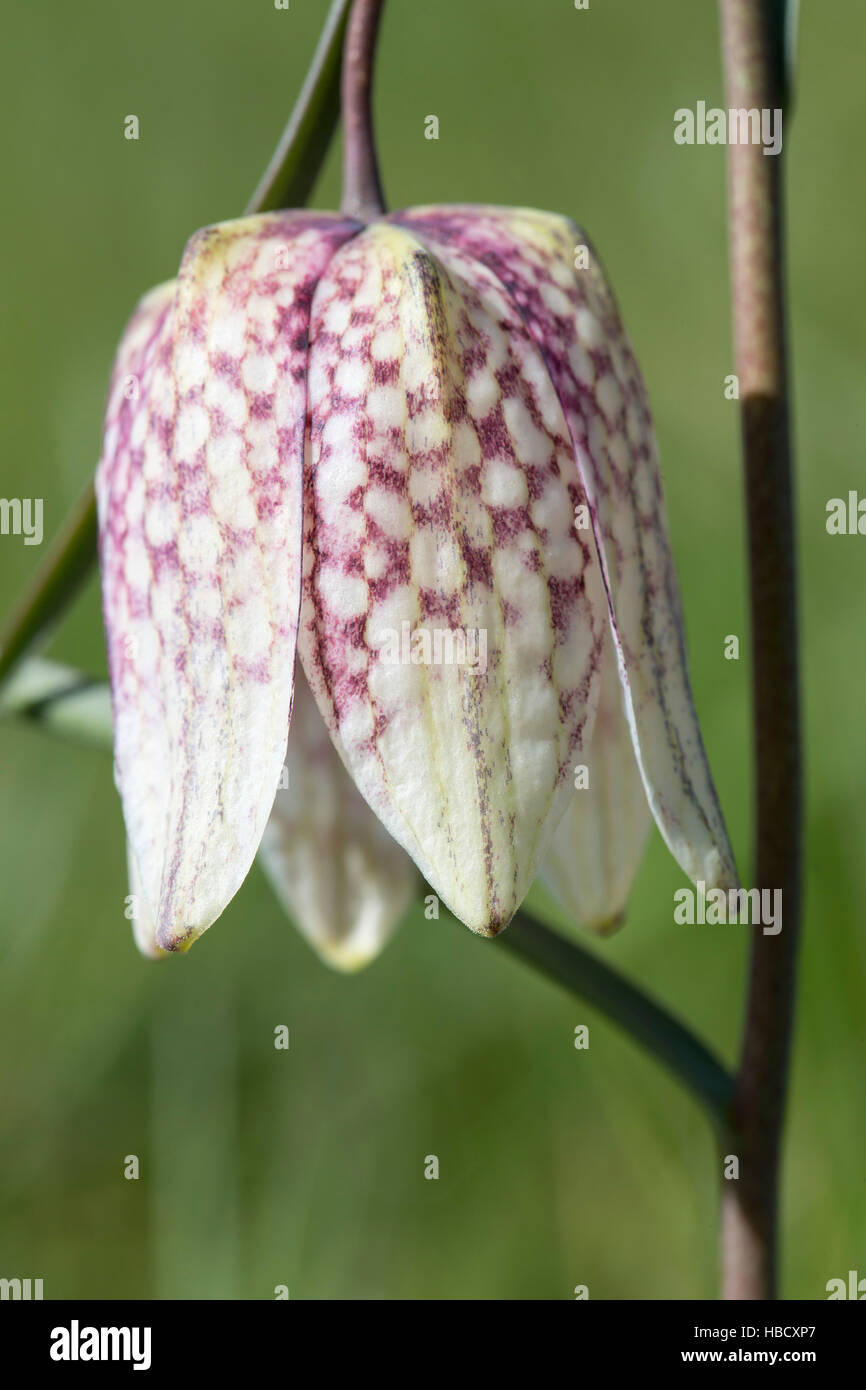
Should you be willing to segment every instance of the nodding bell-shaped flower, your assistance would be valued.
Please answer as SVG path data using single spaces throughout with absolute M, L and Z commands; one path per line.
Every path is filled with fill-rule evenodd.
M 642 381 L 604 274 L 584 234 L 565 218 L 532 210 L 438 205 L 384 215 L 370 121 L 372 54 L 382 0 L 354 0 L 343 63 L 344 211 L 267 213 L 203 229 L 190 239 L 176 280 L 148 294 L 132 318 L 116 357 L 97 481 L 103 594 L 115 725 L 115 771 L 126 820 L 138 942 L 149 955 L 185 949 L 218 917 L 241 885 L 258 850 L 279 894 L 323 957 L 348 968 L 370 958 L 396 926 L 419 871 L 459 919 L 488 937 L 508 924 L 543 863 L 552 888 L 583 923 L 605 926 L 621 912 L 643 843 L 649 808 L 684 872 L 719 888 L 738 882 L 689 691 L 678 590 L 666 530 L 654 438 Z M 576 791 L 578 766 L 587 766 L 589 788 Z
M 444 205 L 407 210 L 365 224 L 347 216 L 293 212 L 262 215 L 198 231 L 187 247 L 177 280 L 147 295 L 124 335 L 115 367 L 97 481 L 104 604 L 115 720 L 116 775 L 147 926 L 138 931 L 158 951 L 184 949 L 217 918 L 243 882 L 260 844 L 278 890 L 322 951 L 358 962 L 382 944 L 411 891 L 407 867 L 359 804 L 362 799 L 459 919 L 486 936 L 507 925 L 546 857 L 549 882 L 582 921 L 605 924 L 621 910 L 644 840 L 647 804 L 672 852 L 691 879 L 732 887 L 737 879 L 690 695 L 678 590 L 667 536 L 654 438 L 642 381 L 602 269 L 584 234 L 563 217 L 527 210 Z M 324 725 L 301 689 L 288 742 L 297 800 L 280 799 L 298 658 Z M 324 726 L 348 774 L 339 785 Z M 575 765 L 588 767 L 589 789 L 575 792 Z

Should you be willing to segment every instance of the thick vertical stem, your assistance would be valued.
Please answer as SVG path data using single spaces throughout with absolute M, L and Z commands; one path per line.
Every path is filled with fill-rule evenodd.
M 384 204 L 373 135 L 372 112 L 372 82 L 377 33 L 384 0 L 355 0 L 350 17 L 344 50 L 342 77 L 343 162 L 343 186 L 341 209 L 344 213 L 362 220 L 373 220 L 383 214 Z
M 731 1147 L 740 1158 L 739 1181 L 725 1181 L 722 1208 L 723 1298 L 767 1299 L 776 1297 L 776 1240 L 781 1140 L 786 1099 L 800 913 L 801 792 L 795 556 L 785 323 L 781 154 L 766 154 L 761 144 L 729 144 L 729 225 L 736 364 L 741 398 L 749 545 L 756 781 L 756 887 L 782 890 L 783 926 L 779 935 L 765 935 L 760 925 L 753 927 L 749 989 L 740 1063 L 734 1092 Z M 722 36 L 728 109 L 778 110 L 782 104 L 781 51 L 773 36 L 773 0 L 721 0 Z

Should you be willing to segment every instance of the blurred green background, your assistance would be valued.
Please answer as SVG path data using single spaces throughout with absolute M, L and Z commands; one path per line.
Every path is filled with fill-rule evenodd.
M 329 973 L 286 921 L 257 867 L 217 926 L 187 956 L 156 967 L 138 958 L 123 913 L 126 888 L 122 821 L 108 758 L 8 724 L 0 728 L 0 1276 L 43 1277 L 46 1297 L 269 1298 L 280 1283 L 296 1298 L 567 1298 L 583 1282 L 593 1298 L 715 1298 L 718 1165 L 705 1119 L 672 1081 L 606 1022 L 497 947 L 445 922 L 409 921 L 379 962 L 355 979 Z M 383 173 L 390 202 L 492 201 L 568 211 L 584 224 L 604 257 L 647 378 L 656 416 L 702 727 L 742 871 L 750 875 L 749 670 L 737 407 L 722 396 L 731 361 L 722 149 L 675 146 L 673 110 L 723 102 L 715 6 L 687 0 L 601 0 L 579 13 L 569 0 L 437 0 L 436 5 L 389 0 L 381 46 L 376 104 Z M 4 143 L 2 395 L 3 495 L 44 497 L 46 538 L 53 533 L 96 461 L 106 380 L 116 340 L 140 292 L 171 275 L 192 230 L 241 212 L 292 105 L 327 7 L 323 0 L 294 0 L 284 13 L 267 0 L 151 0 L 147 6 L 10 2 L 6 9 L 0 104 Z M 796 409 L 808 800 L 806 925 L 784 1191 L 784 1296 L 823 1299 L 827 1280 L 866 1267 L 864 1044 L 866 737 L 864 730 L 864 538 L 826 535 L 825 502 L 866 484 L 864 360 L 863 2 L 839 0 L 801 15 L 796 118 L 789 129 L 790 276 Z M 746 942 L 743 928 L 675 927 L 671 897 L 683 878 L 654 830 L 624 931 L 598 949 L 687 1017 L 732 1061 L 741 1025 Z M 95 580 L 49 648 L 58 658 L 101 674 L 105 658 Z M 39 555 L 13 536 L 1 540 L 0 607 L 6 611 Z M 336 207 L 339 169 L 335 148 L 313 202 Z M 725 635 L 741 635 L 741 661 L 723 660 Z M 590 1051 L 574 1051 L 573 1028 L 590 1023 Z M 440 1181 L 424 1181 L 424 1155 L 439 1155 Z M 139 115 L 140 141 L 123 139 L 125 115 Z M 273 1049 L 276 1025 L 291 1028 L 290 1051 Z M 424 140 L 426 115 L 439 115 L 440 141 Z M 122 1176 L 127 1154 L 141 1160 L 139 1181 Z

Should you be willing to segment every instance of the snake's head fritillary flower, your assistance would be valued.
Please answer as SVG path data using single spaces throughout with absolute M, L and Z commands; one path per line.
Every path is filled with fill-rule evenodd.
M 600 921 L 619 911 L 643 837 L 643 795 L 676 859 L 693 879 L 730 887 L 737 879 L 689 692 L 679 597 L 664 519 L 659 470 L 643 384 L 602 269 L 584 234 L 564 218 L 528 210 L 444 205 L 412 209 L 365 223 L 347 216 L 293 212 L 263 215 L 202 230 L 189 242 L 177 280 L 146 297 L 125 333 L 116 362 L 97 481 L 104 603 L 115 719 L 116 777 L 154 950 L 183 950 L 217 918 L 243 882 L 264 836 L 270 874 L 320 945 L 364 957 L 382 941 L 405 903 L 403 866 L 389 895 L 382 841 L 364 832 L 362 807 L 321 792 L 311 764 L 307 792 L 286 813 L 278 794 L 290 733 L 296 658 L 354 789 L 448 907 L 474 931 L 493 936 L 509 922 L 550 850 L 554 886 L 573 899 L 556 826 L 575 820 L 574 764 L 593 762 L 608 799 L 592 796 L 573 830 L 584 845 L 616 828 L 618 787 L 630 799 L 622 851 L 593 887 L 577 884 L 578 915 Z M 304 877 L 303 844 L 319 843 L 318 868 L 341 836 L 360 845 L 354 869 L 331 895 Z M 311 708 L 298 709 L 299 742 L 326 747 Z M 326 910 L 348 919 L 322 925 Z M 631 757 L 624 783 L 615 769 Z

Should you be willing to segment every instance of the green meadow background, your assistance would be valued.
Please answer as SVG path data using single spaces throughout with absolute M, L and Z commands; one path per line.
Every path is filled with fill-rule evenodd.
M 43 1277 L 46 1298 L 266 1298 L 286 1284 L 293 1299 L 569 1299 L 580 1282 L 594 1299 L 715 1298 L 719 1167 L 704 1116 L 665 1074 L 602 1018 L 496 946 L 416 912 L 377 963 L 354 979 L 328 972 L 287 922 L 257 867 L 220 921 L 188 956 L 155 967 L 138 958 L 124 914 L 124 836 L 110 758 L 7 723 L 0 733 L 0 1277 Z M 596 0 L 582 13 L 568 0 L 391 0 L 385 16 L 375 105 L 389 203 L 472 200 L 537 206 L 575 214 L 602 252 L 647 378 L 657 422 L 699 714 L 741 869 L 751 868 L 749 665 L 737 408 L 722 395 L 731 360 L 722 148 L 681 148 L 672 140 L 675 108 L 723 102 L 715 6 L 687 0 Z M 3 174 L 2 495 L 45 498 L 45 537 L 51 536 L 96 463 L 106 380 L 116 340 L 140 292 L 173 275 L 186 239 L 200 225 L 240 214 L 289 112 L 327 8 L 323 1 L 155 0 L 143 5 L 9 1 L 0 73 Z M 860 0 L 802 6 L 795 119 L 786 130 L 807 762 L 806 920 L 784 1188 L 783 1295 L 820 1300 L 828 1279 L 866 1268 L 866 1108 L 864 1102 L 866 735 L 864 731 L 864 538 L 826 535 L 826 500 L 865 486 L 863 81 L 866 10 Z M 743 928 L 675 927 L 671 901 L 684 879 L 654 830 L 623 932 L 597 949 L 692 1022 L 729 1061 L 737 1053 L 747 951 Z M 106 669 L 95 579 L 48 651 L 97 675 Z M 0 540 L 0 607 L 5 611 L 40 555 L 10 536 Z M 313 202 L 336 207 L 339 169 L 335 147 Z M 740 662 L 723 660 L 726 635 L 741 636 Z M 140 141 L 123 139 L 125 115 L 139 115 Z M 578 1023 L 590 1024 L 589 1052 L 572 1047 Z M 423 1179 L 425 1155 L 440 1157 L 439 1182 Z M 276 1025 L 291 1028 L 290 1051 L 273 1049 Z M 440 117 L 439 142 L 424 140 L 426 115 Z M 128 1154 L 140 1157 L 139 1181 L 123 1178 Z

